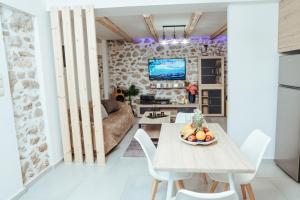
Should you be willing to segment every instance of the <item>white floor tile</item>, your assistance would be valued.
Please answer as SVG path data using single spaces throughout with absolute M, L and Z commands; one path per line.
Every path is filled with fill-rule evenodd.
M 90 166 L 78 164 L 61 164 L 56 168 L 52 170 L 33 185 L 19 200 L 81 200 L 86 199 L 109 200 L 134 200 L 149 199 L 152 179 L 149 174 L 145 158 L 134 158 L 122 157 L 134 134 L 137 127 L 136 125 L 127 135 L 117 148 L 108 156 L 106 167 L 102 167 L 95 165 Z M 260 168 L 255 179 L 252 184 L 255 195 L 257 200 L 300 200 L 300 185 L 292 180 L 273 163 L 263 163 Z M 196 174 L 191 180 L 185 181 L 186 188 L 194 191 L 205 192 L 209 190 L 209 185 L 205 185 L 200 175 Z M 161 200 L 165 199 L 166 191 L 166 183 L 161 183 L 158 190 L 157 196 L 157 200 Z M 221 185 L 218 190 L 221 190 Z

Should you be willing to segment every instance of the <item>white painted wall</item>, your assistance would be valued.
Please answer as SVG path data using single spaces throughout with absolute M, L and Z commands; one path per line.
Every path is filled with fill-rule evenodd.
M 4 96 L 0 96 L 0 160 L 0 200 L 8 199 L 20 192 L 24 189 L 23 186 L 19 156 L 15 127 L 13 113 L 12 101 L 10 91 L 7 67 L 6 56 L 4 46 L 1 25 L 0 27 L 0 75 L 2 76 L 2 80 L 4 92 Z
M 58 110 L 57 96 L 54 65 L 51 35 L 51 30 L 49 14 L 46 10 L 46 0 L 30 0 L 26 1 L 14 0 L 1 0 L 2 3 L 26 12 L 32 14 L 35 18 L 35 40 L 36 56 L 38 68 L 37 74 L 39 78 L 41 86 L 41 94 L 44 113 L 45 121 L 45 130 L 48 142 L 49 153 L 50 159 L 50 164 L 54 164 L 61 160 L 63 156 L 62 151 L 61 139 L 60 134 L 60 128 Z
M 267 3 L 265 4 L 257 4 L 249 5 L 233 4 L 228 7 L 228 105 L 229 109 L 228 116 L 228 132 L 233 139 L 240 145 L 254 129 L 261 129 L 273 139 L 265 155 L 265 158 L 274 158 L 275 138 L 277 99 L 278 67 L 277 40 L 278 20 L 278 3 Z

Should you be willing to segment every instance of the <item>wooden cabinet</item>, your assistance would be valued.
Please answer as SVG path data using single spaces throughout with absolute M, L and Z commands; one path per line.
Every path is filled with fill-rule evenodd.
M 224 105 L 225 107 L 224 101 L 225 97 L 224 96 L 224 57 L 219 57 L 216 56 L 212 57 L 200 57 L 199 62 L 199 101 L 199 106 L 203 113 L 207 116 L 225 116 Z
M 279 4 L 279 23 L 278 44 L 278 51 L 281 53 L 298 50 L 300 50 L 300 0 L 281 0 Z
M 224 83 L 224 58 L 222 57 L 213 56 L 211 57 L 205 56 L 207 57 L 201 57 L 200 60 L 200 66 L 201 66 L 199 70 L 199 83 L 202 85 L 217 85 L 215 84 L 223 85 Z
M 201 98 L 199 101 L 202 112 L 207 116 L 224 116 L 224 91 L 223 87 L 213 87 L 211 88 L 201 88 Z

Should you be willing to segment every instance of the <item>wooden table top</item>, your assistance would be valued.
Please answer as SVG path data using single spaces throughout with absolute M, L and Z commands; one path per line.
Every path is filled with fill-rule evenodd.
M 170 123 L 170 117 L 171 113 L 166 111 L 166 112 L 163 113 L 167 116 L 163 117 L 157 118 L 152 119 L 147 117 L 149 114 L 149 113 L 153 113 L 149 111 L 146 111 L 143 115 L 141 119 L 140 119 L 138 123 L 141 124 L 155 124 Z M 155 112 L 158 113 L 162 113 L 160 112 Z
M 161 129 L 157 151 L 154 160 L 154 168 L 157 170 L 161 170 L 181 172 L 193 172 L 216 173 L 251 173 L 255 171 L 255 168 L 242 153 L 239 148 L 224 131 L 218 123 L 208 123 L 208 128 L 214 133 L 217 138 L 217 142 L 207 146 L 200 146 L 202 145 L 194 146 L 185 143 L 179 140 L 180 130 L 185 124 L 163 123 Z

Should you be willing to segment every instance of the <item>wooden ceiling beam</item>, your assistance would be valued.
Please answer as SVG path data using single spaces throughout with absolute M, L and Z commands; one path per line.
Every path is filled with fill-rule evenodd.
M 187 35 L 187 37 L 191 36 L 191 35 L 195 29 L 202 15 L 202 12 L 194 12 L 191 17 L 188 25 L 185 30 Z
M 143 14 L 144 20 L 147 26 L 148 30 L 150 34 L 157 43 L 159 41 L 159 37 L 154 25 L 153 18 L 153 16 L 148 14 L 144 14 L 144 16 Z
M 128 42 L 133 42 L 133 38 L 124 31 L 110 20 L 110 19 L 104 16 L 100 16 L 102 17 L 96 17 L 96 21 L 98 22 L 111 31 L 117 34 L 122 37 L 122 38 Z
M 227 31 L 227 24 L 224 25 L 216 31 L 210 35 L 210 39 L 214 39 L 220 35 Z

